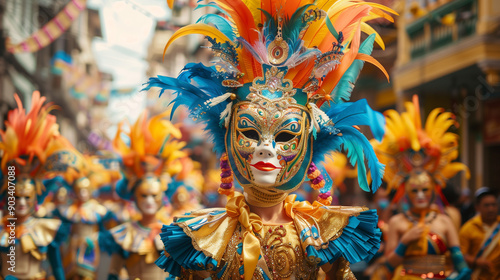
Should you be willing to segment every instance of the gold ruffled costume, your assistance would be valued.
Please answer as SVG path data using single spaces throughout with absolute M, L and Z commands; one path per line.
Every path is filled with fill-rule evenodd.
M 21 207 L 21 202 L 17 201 L 14 210 L 6 208 L 0 234 L 0 241 L 2 265 L 2 277 L 10 275 L 22 280 L 43 280 L 47 275 L 46 268 L 41 264 L 48 258 L 55 278 L 59 280 L 64 278 L 58 250 L 59 245 L 67 235 L 67 228 L 61 225 L 61 221 L 56 219 L 43 219 L 34 217 L 37 200 L 41 201 L 48 191 L 43 184 L 42 180 L 62 173 L 58 167 L 64 166 L 68 160 L 78 162 L 77 158 L 60 156 L 69 151 L 74 151 L 73 147 L 64 137 L 60 135 L 55 116 L 48 113 L 55 107 L 49 103 L 44 105 L 46 98 L 40 96 L 40 92 L 36 91 L 32 93 L 31 108 L 27 113 L 16 93 L 14 97 L 18 105 L 17 109 L 9 111 L 5 131 L 0 131 L 1 140 L 0 149 L 3 153 L 1 168 L 4 175 L 4 184 L 0 192 L 3 197 L 7 196 L 9 201 L 16 195 L 26 196 L 23 208 L 29 207 L 26 217 L 16 212 L 16 207 Z M 14 263 L 8 264 L 12 259 L 14 253 Z M 15 236 L 11 235 L 15 231 Z
M 180 130 L 165 118 L 168 112 L 149 118 L 145 111 L 134 124 L 130 126 L 130 131 L 126 134 L 130 139 L 130 144 L 126 144 L 121 137 L 124 132 L 121 124 L 113 142 L 114 148 L 122 158 L 125 169 L 125 178 L 117 186 L 117 192 L 122 199 L 132 200 L 137 203 L 139 195 L 136 191 L 144 184 L 155 183 L 159 182 L 159 193 L 154 194 L 162 204 L 163 193 L 171 182 L 171 178 L 182 170 L 180 159 L 186 156 L 185 152 L 181 151 L 185 143 L 179 140 L 182 136 Z M 163 204 L 156 213 L 157 223 L 150 223 L 146 226 L 141 224 L 142 215 L 139 208 L 139 214 L 136 220 L 130 221 L 110 229 L 110 236 L 103 237 L 108 245 L 104 249 L 113 254 L 109 275 L 119 275 L 122 268 L 126 269 L 130 279 L 153 280 L 164 280 L 169 275 L 156 266 L 154 262 L 164 248 L 159 236 L 163 222 L 170 221 L 171 215 Z M 148 188 L 152 188 L 152 185 L 144 185 Z

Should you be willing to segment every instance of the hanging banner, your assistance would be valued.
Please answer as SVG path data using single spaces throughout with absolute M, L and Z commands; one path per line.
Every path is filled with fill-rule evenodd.
M 62 35 L 71 25 L 78 16 L 86 7 L 86 0 L 72 0 L 50 21 L 40 29 L 32 34 L 31 36 L 22 42 L 17 44 L 12 44 L 8 38 L 6 41 L 6 45 L 8 52 L 12 53 L 31 52 L 35 52 L 45 47 L 50 44 Z
M 65 84 L 69 89 L 70 94 L 75 98 L 79 99 L 86 98 L 92 98 L 97 102 L 104 103 L 108 101 L 110 92 L 110 83 L 102 80 L 98 75 L 93 76 L 89 76 L 74 65 L 70 56 L 63 51 L 59 51 L 54 56 L 52 60 L 52 72 L 53 74 L 62 76 Z

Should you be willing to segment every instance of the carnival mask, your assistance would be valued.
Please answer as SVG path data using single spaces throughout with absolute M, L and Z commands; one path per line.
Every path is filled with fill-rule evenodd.
M 80 202 L 86 202 L 90 200 L 91 198 L 92 192 L 92 188 L 90 180 L 86 177 L 82 177 L 77 180 L 74 184 L 75 184 L 74 188 L 77 198 Z
M 412 173 L 410 177 L 406 183 L 406 192 L 409 200 L 412 206 L 417 209 L 424 209 L 429 207 L 432 202 L 434 198 L 433 186 L 433 182 L 428 173 L 424 172 L 420 172 L 416 173 Z
M 147 176 L 137 187 L 135 191 L 136 202 L 137 206 L 141 212 L 146 215 L 154 215 L 162 205 L 163 197 L 163 191 L 161 185 L 160 180 L 155 177 L 151 176 Z
M 306 173 L 306 169 L 311 159 L 311 148 L 308 144 L 309 140 L 310 117 L 305 107 L 294 104 L 280 104 L 272 101 L 259 103 L 245 101 L 240 103 L 234 110 L 229 139 L 230 160 L 233 170 L 237 172 L 236 177 L 241 185 L 245 188 L 245 192 L 261 202 L 275 204 L 281 202 L 287 194 L 298 188 L 303 180 Z
M 25 217 L 32 214 L 34 212 L 36 201 L 36 189 L 35 182 L 28 178 L 18 180 L 15 192 L 15 213 L 17 217 Z

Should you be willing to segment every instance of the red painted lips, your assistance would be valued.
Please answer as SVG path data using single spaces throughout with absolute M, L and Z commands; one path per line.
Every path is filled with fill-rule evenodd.
M 252 165 L 250 165 L 257 169 L 263 171 L 272 171 L 276 169 L 281 169 L 281 167 L 277 167 L 270 163 L 266 163 L 261 161 L 256 163 Z

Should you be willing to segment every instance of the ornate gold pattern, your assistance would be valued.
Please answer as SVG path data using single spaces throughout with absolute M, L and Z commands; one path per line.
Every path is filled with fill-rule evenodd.
M 293 97 L 297 91 L 293 87 L 293 82 L 289 79 L 284 79 L 285 72 L 277 70 L 279 69 L 274 66 L 266 70 L 265 77 L 256 77 L 253 81 L 249 89 L 250 93 L 246 98 L 254 104 L 258 104 L 265 108 L 270 112 L 281 111 L 285 110 L 289 105 L 298 103 Z M 269 99 L 263 96 L 261 92 L 266 90 L 272 93 L 278 92 L 282 92 L 282 97 Z
M 281 64 L 287 60 L 289 51 L 289 47 L 287 43 L 283 41 L 282 34 L 282 28 L 283 20 L 280 16 L 278 19 L 278 25 L 277 34 L 273 42 L 270 43 L 267 49 L 268 53 L 268 58 L 271 63 L 275 65 L 277 65 Z
M 316 262 L 311 262 L 305 257 L 299 242 L 299 237 L 293 224 L 293 223 L 276 226 L 266 226 L 264 227 L 266 234 L 261 240 L 262 251 L 267 265 L 272 274 L 273 279 L 317 279 L 318 267 Z

